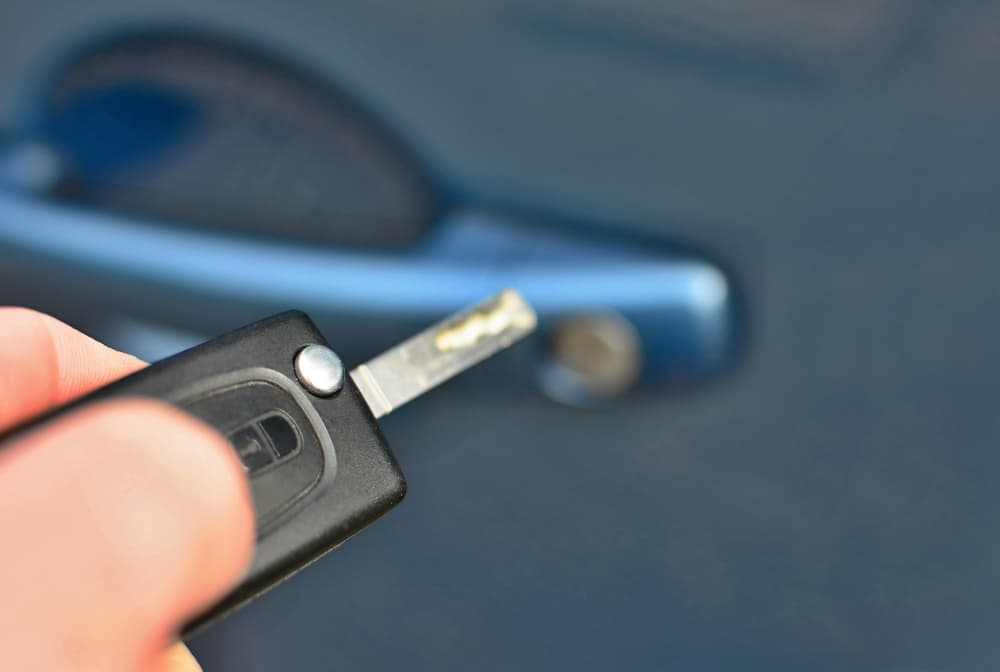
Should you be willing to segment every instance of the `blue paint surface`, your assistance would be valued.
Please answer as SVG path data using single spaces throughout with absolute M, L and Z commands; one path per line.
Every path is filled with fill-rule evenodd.
M 124 82 L 87 91 L 63 101 L 45 120 L 41 139 L 61 148 L 63 158 L 71 167 L 74 174 L 86 182 L 111 180 L 127 176 L 129 172 L 147 167 L 172 150 L 197 129 L 200 119 L 198 104 L 188 96 L 161 85 L 143 82 Z

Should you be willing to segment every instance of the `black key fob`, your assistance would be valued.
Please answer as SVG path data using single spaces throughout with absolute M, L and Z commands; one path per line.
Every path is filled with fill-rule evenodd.
M 285 578 L 339 544 L 397 504 L 405 494 L 407 484 L 373 416 L 350 377 L 345 374 L 337 392 L 322 397 L 311 392 L 300 382 L 295 369 L 297 355 L 308 346 L 328 346 L 311 320 L 302 312 L 286 312 L 246 327 L 159 362 L 96 391 L 14 430 L 18 434 L 78 406 L 102 399 L 137 396 L 166 400 L 200 418 L 228 437 L 246 469 L 255 509 L 257 540 L 254 560 L 242 583 L 231 594 L 186 626 L 185 635 L 216 619 Z
M 302 312 L 286 312 L 246 327 L 152 365 L 13 430 L 4 439 L 28 430 L 86 403 L 109 398 L 139 396 L 165 400 L 200 418 L 227 437 L 247 472 L 255 510 L 257 541 L 253 562 L 241 585 L 215 606 L 189 623 L 184 634 L 190 634 L 283 580 L 349 538 L 402 500 L 407 484 L 375 419 L 524 335 L 535 327 L 534 314 L 515 293 L 508 290 L 482 304 L 440 323 L 347 374 L 340 361 L 311 320 Z

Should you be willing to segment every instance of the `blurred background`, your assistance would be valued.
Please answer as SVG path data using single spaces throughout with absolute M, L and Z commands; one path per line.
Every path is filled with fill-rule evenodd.
M 207 670 L 748 670 L 988 670 L 1000 663 L 1000 541 L 994 521 L 999 502 L 998 399 L 1000 167 L 1000 0 L 664 0 L 349 2 L 44 1 L 0 6 L 0 301 L 42 308 L 124 350 L 153 360 L 287 307 L 308 310 L 346 361 L 358 363 L 441 316 L 507 285 L 523 290 L 543 318 L 539 335 L 383 422 L 410 483 L 405 503 L 342 548 L 190 642 Z

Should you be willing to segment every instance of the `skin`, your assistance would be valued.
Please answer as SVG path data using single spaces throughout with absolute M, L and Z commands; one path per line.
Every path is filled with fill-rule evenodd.
M 254 535 L 252 505 L 243 469 L 226 441 L 211 428 L 173 408 L 150 400 L 133 399 L 92 404 L 0 447 L 0 643 L 5 670 L 77 670 L 89 672 L 186 672 L 200 669 L 185 647 L 175 643 L 180 624 L 226 593 L 240 579 L 251 559 Z M 141 361 L 106 347 L 50 317 L 26 309 L 0 308 L 0 430 L 145 366 Z

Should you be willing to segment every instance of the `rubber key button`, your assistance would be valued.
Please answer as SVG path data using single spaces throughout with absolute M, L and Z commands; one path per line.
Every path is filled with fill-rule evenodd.
M 274 461 L 274 457 L 270 449 L 257 433 L 252 426 L 243 428 L 230 435 L 229 439 L 247 471 L 251 473 L 269 464 Z
M 297 450 L 299 443 L 298 433 L 289 420 L 280 415 L 272 415 L 260 421 L 260 427 L 270 440 L 279 459 L 286 457 Z

